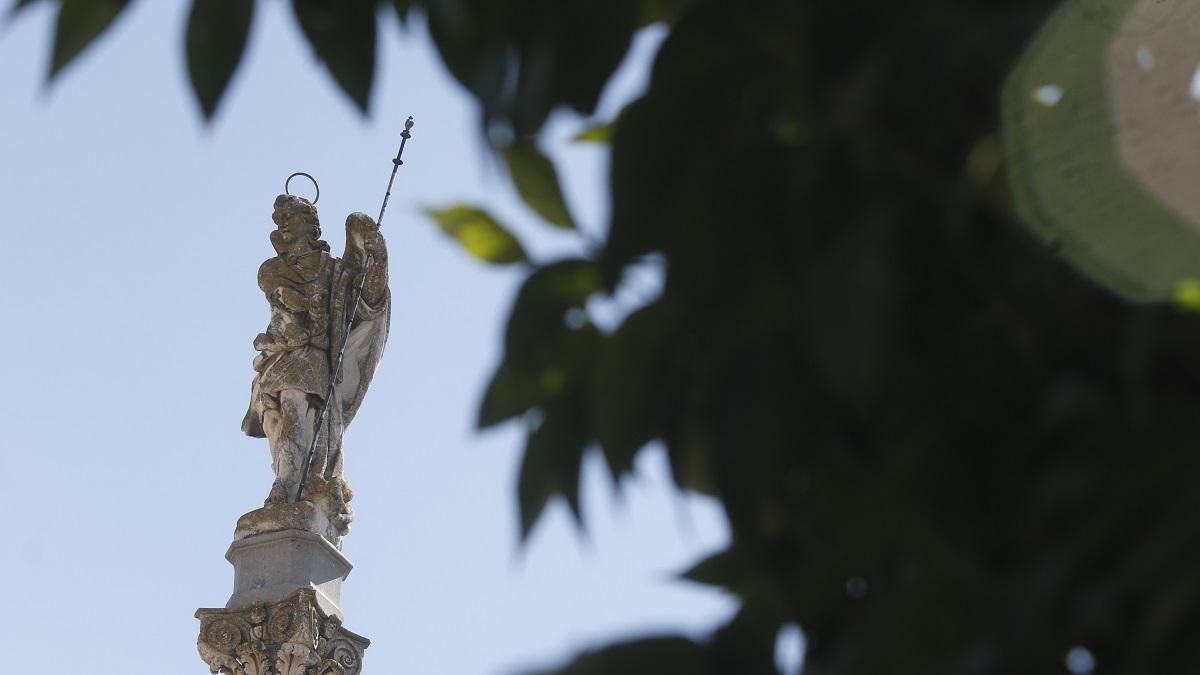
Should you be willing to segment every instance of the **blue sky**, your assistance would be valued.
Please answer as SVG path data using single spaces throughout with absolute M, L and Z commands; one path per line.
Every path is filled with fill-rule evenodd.
M 326 239 L 340 252 L 346 213 L 377 212 L 406 115 L 417 120 L 385 222 L 395 306 L 390 344 L 364 408 L 346 436 L 347 468 L 358 516 L 344 549 L 356 565 L 342 592 L 348 628 L 372 638 L 366 672 L 484 675 L 551 663 L 589 645 L 645 631 L 705 634 L 737 608 L 729 597 L 670 578 L 702 555 L 722 547 L 729 534 L 715 503 L 672 490 L 661 451 L 643 452 L 636 477 L 616 496 L 597 456 L 586 460 L 583 495 L 588 531 L 577 533 L 562 504 L 554 504 L 523 550 L 518 547 L 514 487 L 522 433 L 513 425 L 480 435 L 471 428 L 481 389 L 499 356 L 500 330 L 522 273 L 474 262 L 420 215 L 420 207 L 480 202 L 513 226 L 535 258 L 546 260 L 581 249 L 577 236 L 550 230 L 515 200 L 507 178 L 479 142 L 474 104 L 443 70 L 419 25 L 404 30 L 387 14 L 370 118 L 361 117 L 320 68 L 283 3 L 260 3 L 245 59 L 212 126 L 203 125 L 186 83 L 182 46 L 186 2 L 136 2 L 107 35 L 48 88 L 45 84 L 53 9 L 36 5 L 0 32 L 0 213 L 8 254 L 0 272 L 6 383 L 0 398 L 0 504 L 10 524 L 0 570 L 8 591 L 0 632 L 20 638 L 22 659 L 34 659 L 42 675 L 89 671 L 130 673 L 205 672 L 195 650 L 195 608 L 222 606 L 232 590 L 232 568 L 223 559 L 237 516 L 260 505 L 272 481 L 266 443 L 243 437 L 238 429 L 249 395 L 253 337 L 266 325 L 267 307 L 254 282 L 258 264 L 269 255 L 270 205 L 292 171 L 307 171 L 319 179 Z M 605 226 L 605 150 L 567 142 L 588 121 L 564 113 L 551 120 L 544 146 L 566 168 L 568 198 L 585 230 L 598 234 Z M 643 32 L 596 118 L 605 120 L 642 88 L 661 30 Z M 652 294 L 654 269 L 643 271 L 629 299 Z M 612 320 L 629 298 L 595 306 Z

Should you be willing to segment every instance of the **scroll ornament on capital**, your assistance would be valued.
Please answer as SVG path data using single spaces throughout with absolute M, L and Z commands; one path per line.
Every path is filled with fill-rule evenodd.
M 362 659 L 369 640 L 345 629 L 338 618 L 321 612 L 310 590 L 302 589 L 289 599 L 267 606 L 259 603 L 242 610 L 216 609 L 199 610 L 197 616 L 202 622 L 198 650 L 213 674 L 224 673 L 231 675 L 360 675 Z

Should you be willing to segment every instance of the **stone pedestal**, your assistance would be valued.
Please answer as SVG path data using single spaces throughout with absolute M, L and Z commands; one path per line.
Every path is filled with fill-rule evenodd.
M 234 591 L 224 609 L 197 609 L 196 616 L 202 623 L 197 649 L 212 673 L 236 675 L 358 675 L 368 640 L 343 628 L 340 601 L 341 585 L 353 566 L 329 540 L 307 529 L 258 530 L 267 524 L 260 514 L 253 519 L 254 528 L 241 523 L 226 556 L 234 568 Z M 297 510 L 297 517 L 308 517 Z M 285 517 L 280 524 L 291 524 Z
M 247 608 L 255 602 L 272 603 L 288 597 L 298 589 L 313 589 L 318 604 L 326 614 L 344 618 L 340 605 L 341 585 L 352 569 L 352 564 L 338 550 L 322 537 L 304 530 L 289 529 L 253 535 L 236 541 L 229 548 L 226 557 L 234 567 L 234 590 L 225 607 L 233 609 Z
M 329 496 L 331 488 L 326 488 L 321 481 L 314 479 L 313 483 L 320 483 L 321 491 L 310 494 L 308 498 L 292 503 L 273 504 L 247 513 L 240 517 L 237 523 L 234 538 L 238 541 L 266 533 L 288 530 L 303 530 L 322 536 L 340 551 L 342 539 L 347 532 L 352 513 L 348 505 Z

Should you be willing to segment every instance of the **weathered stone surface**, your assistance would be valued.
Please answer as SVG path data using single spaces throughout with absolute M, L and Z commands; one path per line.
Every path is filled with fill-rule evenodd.
M 332 519 L 328 510 L 317 500 L 304 499 L 298 502 L 268 505 L 245 514 L 239 518 L 235 531 L 234 540 L 238 541 L 261 534 L 291 530 L 302 530 L 316 534 L 324 538 L 340 550 L 342 538 L 340 534 L 344 525 L 336 515 Z
M 386 342 L 390 316 L 386 244 L 372 218 L 357 212 L 346 219 L 346 250 L 342 258 L 332 257 L 322 236 L 315 206 L 299 196 L 278 195 L 272 217 L 277 228 L 269 237 L 277 255 L 261 264 L 257 280 L 272 312 L 266 331 L 257 336 L 251 399 L 242 427 L 245 434 L 268 439 L 275 479 L 264 506 L 240 517 L 226 557 L 234 567 L 234 590 L 224 609 L 199 609 L 195 615 L 201 622 L 198 650 L 212 672 L 239 675 L 358 675 L 368 640 L 342 628 L 341 585 L 353 567 L 339 549 L 353 517 L 352 493 L 343 473 L 342 435 L 360 406 Z
M 324 517 L 314 520 L 315 532 L 337 544 L 347 532 L 354 513 L 347 505 L 352 496 L 343 472 L 342 435 L 360 406 L 386 342 L 390 318 L 386 245 L 376 223 L 364 213 L 351 214 L 346 221 L 346 250 L 342 258 L 331 257 L 328 244 L 322 240 L 316 207 L 305 199 L 288 194 L 276 197 L 272 218 L 277 227 L 270 239 L 278 255 L 262 263 L 257 279 L 272 311 L 267 329 L 253 341 L 258 351 L 249 408 L 241 426 L 247 435 L 268 438 L 275 480 L 266 501 L 268 506 L 293 503 L 301 499 L 313 502 Z
M 344 628 L 340 617 L 326 612 L 313 589 L 300 589 L 278 602 L 255 602 L 244 608 L 198 609 L 195 615 L 201 622 L 198 651 L 212 673 L 227 673 L 231 675 L 357 675 L 361 672 L 364 653 L 371 641 Z
M 338 550 L 322 537 L 304 529 L 290 529 L 249 536 L 235 541 L 230 547 L 226 557 L 235 568 L 234 592 L 225 606 L 230 609 L 242 609 L 250 607 L 255 603 L 273 603 L 289 597 L 298 590 L 312 591 L 315 600 L 327 615 L 343 618 L 339 604 L 342 583 L 354 566 Z

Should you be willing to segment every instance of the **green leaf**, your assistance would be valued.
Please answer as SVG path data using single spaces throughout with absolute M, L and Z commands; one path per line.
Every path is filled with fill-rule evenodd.
M 666 308 L 660 300 L 631 314 L 604 343 L 597 357 L 591 421 L 614 480 L 632 471 L 636 452 L 661 433 L 668 402 L 667 372 L 671 351 L 667 329 L 665 325 Z
M 407 20 L 408 14 L 411 9 L 412 4 L 412 0 L 393 0 L 392 4 L 401 23 L 405 24 Z
M 639 0 L 638 5 L 639 18 L 642 25 L 646 25 L 658 22 L 674 23 L 685 10 L 689 0 Z
M 547 338 L 565 330 L 565 313 L 572 308 L 582 308 L 590 295 L 599 289 L 599 274 L 594 262 L 580 259 L 567 259 L 544 266 L 529 277 L 520 290 L 507 324 L 505 336 L 506 356 L 518 363 L 536 362 L 540 351 L 544 351 Z
M 539 403 L 541 390 L 534 378 L 527 376 L 528 372 L 516 370 L 506 359 L 500 366 L 492 377 L 481 404 L 477 424 L 480 429 L 491 427 L 522 414 Z
M 51 65 L 48 79 L 53 80 L 56 76 L 102 33 L 108 28 L 128 4 L 128 0 L 62 0 L 57 19 Z
M 511 145 L 502 152 L 518 192 L 529 207 L 557 228 L 572 229 L 576 227 L 564 199 L 557 173 L 552 163 L 537 147 L 533 141 L 525 141 Z
M 572 138 L 572 142 L 581 143 L 588 142 L 610 144 L 615 133 L 615 122 L 607 122 L 592 125 L 581 131 Z
M 519 241 L 503 226 L 484 210 L 468 205 L 456 205 L 443 210 L 425 209 L 425 213 L 437 222 L 442 231 L 459 241 L 471 254 L 484 261 L 497 264 L 528 263 L 529 259 Z
M 587 428 L 583 418 L 583 403 L 577 394 L 552 399 L 543 410 L 544 416 L 542 423 L 528 435 L 520 473 L 518 487 L 521 527 L 521 540 L 525 541 L 536 522 L 553 496 L 560 493 L 564 496 L 577 522 L 581 522 L 579 499 L 579 476 L 583 453 L 588 439 Z
M 744 598 L 742 608 L 727 624 L 719 628 L 709 642 L 709 646 L 721 663 L 736 663 L 738 675 L 777 675 L 781 671 L 775 666 L 776 643 L 782 619 L 774 606 L 781 598 L 776 592 L 765 603 L 763 598 Z
M 616 2 L 554 2 L 555 14 L 553 19 L 557 36 L 557 48 L 554 57 L 553 88 L 549 93 L 549 104 L 564 103 L 583 115 L 591 115 L 594 111 L 602 91 L 627 53 L 638 24 L 637 11 L 632 2 L 620 1 Z
M 591 374 L 594 357 L 600 351 L 603 338 L 591 323 L 578 327 L 567 326 L 566 313 L 572 310 L 582 310 L 588 299 L 599 287 L 599 276 L 595 263 L 580 259 L 568 259 L 549 264 L 537 270 L 527 278 L 519 292 L 506 326 L 504 360 L 492 378 L 480 408 L 478 427 L 485 428 L 500 423 L 563 393 L 570 388 L 582 386 L 582 381 Z
M 582 325 L 569 325 L 566 319 L 568 312 L 582 310 L 588 298 L 598 287 L 598 271 L 592 262 L 579 259 L 570 259 L 549 264 L 532 273 L 520 290 L 506 326 L 504 361 L 493 376 L 480 407 L 478 426 L 484 428 L 503 422 L 585 383 L 591 376 L 597 354 L 601 353 L 604 339 L 594 325 L 586 322 Z
M 503 92 L 510 73 L 513 45 L 501 25 L 503 13 L 472 10 L 462 2 L 434 2 L 423 4 L 427 14 L 430 36 L 444 64 L 453 76 L 482 103 L 485 120 L 490 119 L 491 113 L 503 107 Z
M 211 119 L 222 96 L 243 55 L 252 20 L 255 0 L 194 0 L 188 22 L 186 45 L 189 76 L 205 118 Z
M 530 334 L 525 343 L 511 347 L 491 380 L 481 404 L 477 426 L 482 429 L 504 422 L 567 392 L 590 384 L 595 368 L 595 355 L 601 351 L 604 339 L 594 325 L 585 325 L 579 328 L 569 328 L 560 323 L 546 325 L 544 330 Z
M 1178 308 L 1192 312 L 1200 312 L 1200 282 L 1190 279 L 1177 283 L 1174 294 L 1174 301 Z
M 748 575 L 746 561 L 731 548 L 712 555 L 699 562 L 687 571 L 681 574 L 681 578 L 698 583 L 733 590 L 740 586 L 746 579 Z
M 614 288 L 627 264 L 650 252 L 663 249 L 667 239 L 668 225 L 677 219 L 678 202 L 682 193 L 693 195 L 692 204 L 713 199 L 715 195 L 699 195 L 690 188 L 680 188 L 681 176 L 694 172 L 695 168 L 679 162 L 680 150 L 691 150 L 676 145 L 664 153 L 659 143 L 678 135 L 668 133 L 662 127 L 663 112 L 656 101 L 644 98 L 627 105 L 620 115 L 620 133 L 613 139 L 609 175 L 611 210 L 609 234 L 600 258 L 606 287 Z
M 376 50 L 376 4 L 370 0 L 344 0 L 335 3 L 324 0 L 293 0 L 293 10 L 309 42 L 341 88 L 365 114 L 368 109 L 374 74 Z

